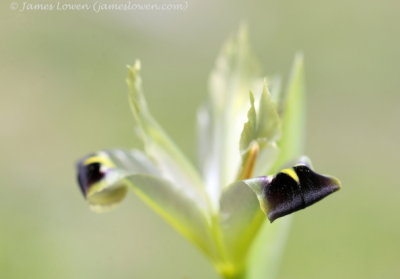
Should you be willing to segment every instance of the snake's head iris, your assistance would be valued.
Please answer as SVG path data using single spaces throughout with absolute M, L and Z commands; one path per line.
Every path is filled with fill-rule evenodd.
M 84 196 L 88 201 L 94 211 L 105 211 L 122 201 L 126 194 L 127 188 L 125 184 L 120 180 L 121 174 L 120 170 L 117 169 L 105 153 L 100 153 L 96 154 L 91 154 L 85 157 L 77 163 L 76 167 L 77 169 L 79 186 Z

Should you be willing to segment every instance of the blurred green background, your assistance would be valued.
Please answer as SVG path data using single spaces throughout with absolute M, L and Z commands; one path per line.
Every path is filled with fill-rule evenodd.
M 47 12 L 10 10 L 10 1 L 2 1 L 0 11 L 0 85 L 1 95 L 0 110 L 2 155 L 0 162 L 0 278 L 59 278 L 127 278 L 216 279 L 212 268 L 200 253 L 132 195 L 115 211 L 101 216 L 90 212 L 76 185 L 74 167 L 75 160 L 89 152 L 104 148 L 136 146 L 137 141 L 134 136 L 125 83 L 126 65 L 138 58 L 142 60 L 145 92 L 153 113 L 170 134 L 195 160 L 195 109 L 206 97 L 208 76 L 220 47 L 225 39 L 236 30 L 242 20 L 247 21 L 253 46 L 266 74 L 282 73 L 286 78 L 296 50 L 302 50 L 305 55 L 307 82 L 307 152 L 318 171 L 333 174 L 341 179 L 344 186 L 340 192 L 312 207 L 296 214 L 279 273 L 278 279 L 349 278 L 400 278 L 400 227 L 399 146 L 400 138 L 399 123 L 400 2 L 394 0 L 372 1 L 351 0 L 325 1 L 193 1 L 189 0 L 186 11 L 106 11 L 99 13 L 88 11 Z

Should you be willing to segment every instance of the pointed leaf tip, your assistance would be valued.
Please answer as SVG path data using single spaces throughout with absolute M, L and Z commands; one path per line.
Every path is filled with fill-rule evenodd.
M 131 65 L 127 64 L 129 65 L 126 66 L 128 70 L 135 73 L 136 72 L 140 71 L 141 69 L 141 64 L 140 60 L 135 60 L 135 62 Z

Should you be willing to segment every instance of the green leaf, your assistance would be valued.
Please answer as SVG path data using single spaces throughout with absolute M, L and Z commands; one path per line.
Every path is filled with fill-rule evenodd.
M 197 171 L 189 161 L 174 143 L 167 135 L 151 115 L 142 91 L 142 80 L 140 74 L 140 63 L 136 62 L 133 66 L 128 66 L 128 75 L 127 82 L 129 89 L 129 95 L 131 107 L 135 122 L 136 133 L 142 138 L 144 145 L 145 152 L 151 159 L 155 161 L 163 176 L 165 178 L 186 191 L 191 193 L 192 196 L 196 196 L 200 203 L 203 211 L 207 211 L 210 207 L 209 199 L 205 192 L 202 181 Z
M 282 136 L 278 143 L 280 154 L 274 169 L 276 171 L 286 163 L 300 157 L 304 148 L 305 134 L 305 93 L 304 70 L 303 56 L 301 54 L 297 54 L 292 67 L 291 76 L 287 88 L 285 99 L 281 106 L 282 116 Z
M 135 194 L 139 197 L 178 231 L 193 242 L 206 254 L 212 257 L 214 253 L 208 227 L 208 218 L 203 206 L 201 199 L 194 194 L 189 187 L 174 184 L 166 178 L 162 178 L 160 170 L 146 155 L 139 151 L 113 150 L 108 150 L 95 153 L 85 157 L 77 163 L 80 186 L 92 209 L 98 212 L 106 211 L 122 201 L 127 188 L 132 188 Z
M 276 278 L 280 262 L 289 232 L 292 221 L 291 215 L 278 221 L 272 225 L 267 223 L 263 226 L 253 243 L 247 261 L 247 270 L 246 279 L 271 279 Z

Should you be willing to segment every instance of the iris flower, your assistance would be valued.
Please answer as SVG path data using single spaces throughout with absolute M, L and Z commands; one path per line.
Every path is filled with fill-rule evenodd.
M 77 164 L 78 179 L 81 190 L 91 209 L 97 212 L 107 211 L 122 202 L 129 188 L 180 233 L 201 250 L 210 261 L 222 279 L 258 279 L 272 278 L 277 266 L 278 253 L 284 241 L 290 218 L 286 217 L 274 223 L 268 223 L 267 216 L 271 221 L 306 207 L 339 189 L 339 181 L 334 178 L 317 174 L 312 170 L 308 159 L 302 156 L 304 137 L 304 76 L 302 55 L 296 55 L 285 92 L 281 94 L 280 77 L 261 77 L 259 68 L 250 48 L 245 28 L 240 28 L 239 32 L 225 43 L 209 79 L 209 99 L 197 112 L 199 166 L 193 165 L 153 117 L 148 107 L 143 93 L 140 61 L 128 67 L 129 102 L 133 115 L 135 131 L 143 143 L 143 148 L 135 150 L 112 149 L 96 152 L 83 157 Z

